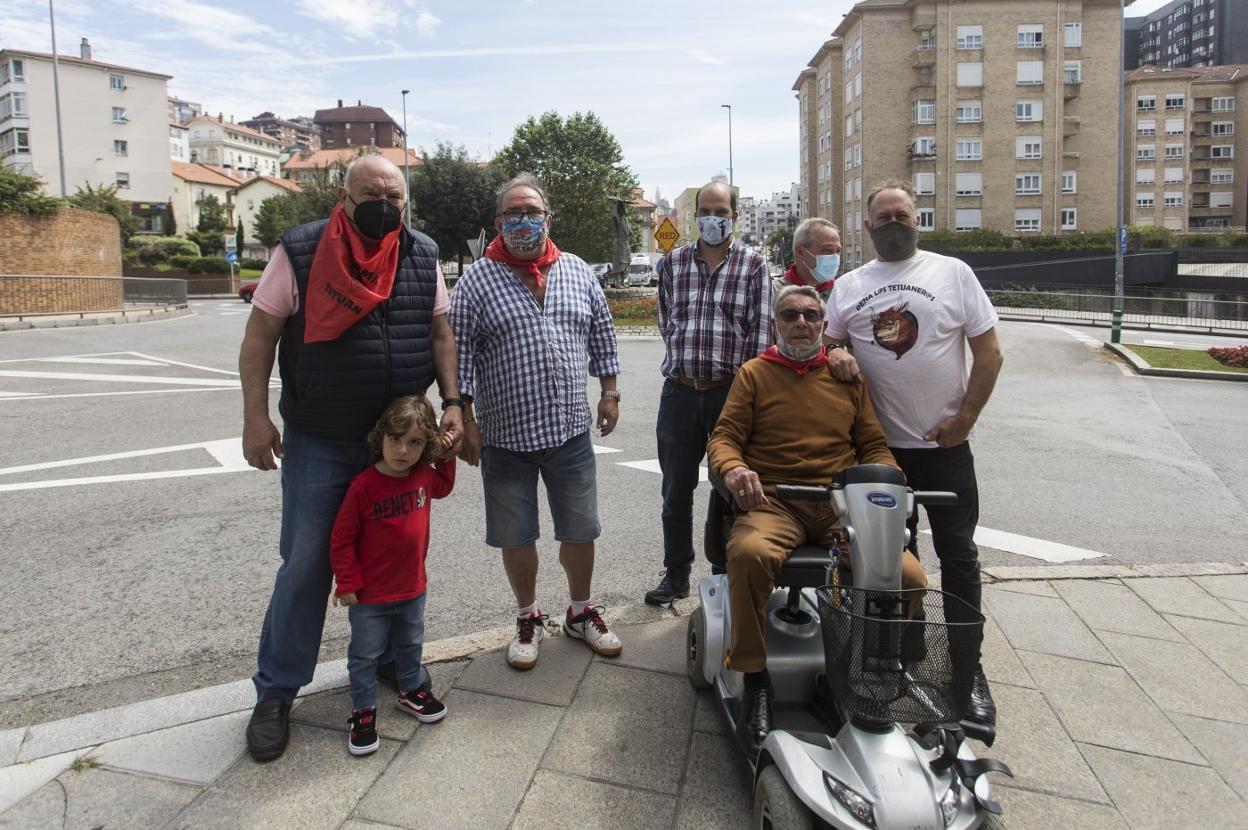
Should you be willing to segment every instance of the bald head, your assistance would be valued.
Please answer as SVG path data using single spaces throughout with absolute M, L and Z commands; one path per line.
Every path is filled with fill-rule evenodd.
M 407 194 L 407 186 L 402 172 L 399 167 L 379 154 L 369 154 L 358 157 L 348 164 L 343 181 L 342 187 L 358 201 L 363 201 L 355 192 L 369 183 L 391 182 L 401 190 L 399 202 L 405 201 Z M 382 198 L 383 193 L 379 192 L 368 196 L 369 199 Z
M 717 207 L 721 204 L 725 205 L 730 212 L 731 218 L 736 218 L 738 211 L 738 199 L 736 193 L 728 184 L 721 182 L 711 182 L 702 186 L 695 195 L 695 215 L 719 215 L 718 210 L 703 211 L 703 204 L 713 204 Z

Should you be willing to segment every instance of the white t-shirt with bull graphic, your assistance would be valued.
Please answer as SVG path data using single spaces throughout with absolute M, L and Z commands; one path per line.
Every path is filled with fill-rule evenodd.
M 828 304 L 826 334 L 833 339 L 850 343 L 891 446 L 905 448 L 935 448 L 937 443 L 924 440 L 923 435 L 944 418 L 955 415 L 966 392 L 968 373 L 966 339 L 985 333 L 996 325 L 998 316 L 970 267 L 960 260 L 921 250 L 902 262 L 872 261 L 838 278 Z

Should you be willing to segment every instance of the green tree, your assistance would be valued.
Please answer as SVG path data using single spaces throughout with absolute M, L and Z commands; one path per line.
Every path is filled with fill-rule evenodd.
M 50 215 L 56 213 L 60 206 L 60 200 L 44 195 L 42 191 L 43 183 L 38 178 L 21 174 L 0 166 L 0 213 L 22 213 L 32 215 Z
M 239 219 L 236 230 L 235 237 L 235 248 L 238 256 L 241 258 L 243 255 L 245 239 L 245 231 L 243 223 L 241 219 Z
M 285 233 L 302 223 L 302 203 L 297 193 L 284 193 L 269 197 L 262 201 L 257 213 L 254 232 L 257 239 L 268 248 L 274 247 Z
M 793 265 L 794 257 L 792 242 L 793 238 L 793 227 L 784 227 L 775 231 L 767 237 L 765 244 L 768 249 L 768 255 L 771 262 L 786 269 Z
M 463 146 L 455 147 L 449 143 L 439 142 L 433 155 L 423 152 L 422 163 L 413 170 L 410 185 L 414 225 L 434 239 L 444 259 L 457 257 L 461 263 L 466 249 L 465 240 L 476 237 L 482 228 L 491 229 L 495 203 L 495 191 L 501 181 L 500 169 L 471 158 Z
M 552 204 L 552 234 L 559 247 L 592 262 L 610 260 L 614 234 L 613 213 L 608 197 L 631 200 L 637 179 L 625 163 L 618 143 L 594 113 L 575 113 L 565 119 L 552 110 L 537 118 L 531 117 L 517 127 L 510 143 L 500 151 L 494 162 L 504 179 L 525 171 L 534 174 L 548 191 Z M 637 221 L 634 212 L 627 211 L 630 223 Z
M 167 202 L 166 219 L 163 233 L 167 236 L 176 236 L 177 232 L 177 226 L 172 199 Z
M 130 202 L 117 196 L 118 189 L 116 185 L 100 185 L 94 188 L 88 181 L 78 188 L 75 193 L 66 199 L 67 203 L 78 208 L 112 215 L 118 222 L 122 244 L 125 245 L 142 224 L 141 220 L 133 215 Z
M 198 223 L 195 231 L 188 232 L 185 236 L 199 245 L 204 256 L 218 256 L 224 254 L 224 233 L 232 229 L 231 223 L 227 217 L 225 207 L 215 195 L 207 195 L 201 204 Z

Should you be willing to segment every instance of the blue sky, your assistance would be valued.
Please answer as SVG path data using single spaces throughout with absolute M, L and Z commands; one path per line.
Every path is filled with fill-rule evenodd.
M 539 0 L 472 2 L 468 0 L 297 0 L 275 3 L 198 0 L 55 0 L 60 52 L 75 54 L 81 37 L 90 38 L 95 59 L 174 75 L 169 92 L 241 120 L 268 109 L 285 118 L 356 100 L 383 107 L 401 121 L 401 89 L 408 88 L 408 125 L 412 144 L 431 148 L 439 140 L 451 141 L 483 159 L 510 139 L 515 126 L 529 115 L 548 111 L 595 111 L 614 134 L 651 199 L 657 186 L 668 199 L 728 168 L 728 116 L 720 104 L 731 104 L 734 178 L 744 194 L 763 197 L 797 179 L 797 106 L 790 88 L 801 69 L 853 3 L 848 0 L 799 0 L 690 2 Z M 47 4 L 42 0 L 0 0 L 0 46 L 50 51 Z M 1139 0 L 1130 13 L 1146 13 L 1166 0 Z

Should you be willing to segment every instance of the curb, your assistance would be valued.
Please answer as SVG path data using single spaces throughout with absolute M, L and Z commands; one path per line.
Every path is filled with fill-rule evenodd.
M 138 310 L 126 310 L 105 316 L 94 317 L 78 316 L 67 317 L 61 316 L 6 321 L 0 319 L 0 332 L 40 329 L 73 328 L 87 326 L 129 324 L 171 319 L 194 314 L 186 304 Z
M 1244 382 L 1248 382 L 1248 373 L 1239 373 L 1203 370 L 1155 368 L 1129 349 L 1120 344 L 1104 343 L 1104 348 L 1124 359 L 1133 367 L 1137 374 L 1149 376 L 1187 378 Z
M 1043 581 L 1085 579 L 1167 578 L 1235 575 L 1248 574 L 1248 563 L 1165 563 L 1142 565 L 1069 565 L 1047 566 L 1008 566 L 987 568 L 983 569 L 984 584 L 1017 581 Z

